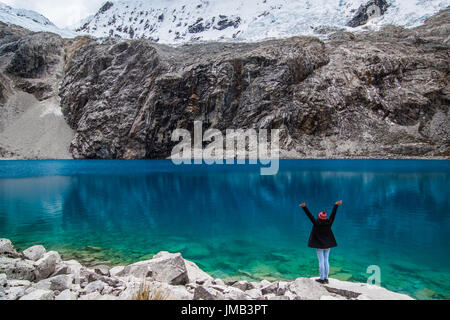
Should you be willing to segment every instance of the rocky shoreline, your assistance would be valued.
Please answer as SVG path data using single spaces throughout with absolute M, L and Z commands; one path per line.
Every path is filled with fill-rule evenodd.
M 180 253 L 160 252 L 151 259 L 125 266 L 110 267 L 105 265 L 99 265 L 92 268 L 85 267 L 75 260 L 63 261 L 57 251 L 48 251 L 41 245 L 31 247 L 19 253 L 9 239 L 0 239 L 0 300 L 413 300 L 408 295 L 396 293 L 380 287 L 331 279 L 329 284 L 322 285 L 309 278 L 299 278 L 294 281 L 224 281 L 220 279 L 214 279 L 192 262 L 184 259 Z

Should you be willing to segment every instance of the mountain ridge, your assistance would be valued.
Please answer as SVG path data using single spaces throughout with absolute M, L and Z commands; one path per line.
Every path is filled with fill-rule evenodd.
M 293 36 L 310 35 L 322 37 L 323 30 L 334 31 L 363 25 L 370 30 L 376 30 L 385 25 L 392 24 L 411 28 L 420 25 L 427 18 L 450 5 L 449 0 L 419 0 L 412 4 L 406 0 L 344 0 L 338 1 L 318 0 L 314 1 L 304 0 L 240 0 L 234 1 L 232 6 L 227 2 L 215 0 L 176 0 L 166 1 L 146 0 L 117 0 L 105 2 L 96 14 L 76 30 L 100 38 L 137 39 L 143 38 L 166 44 L 178 44 L 199 41 L 259 41 L 272 38 L 285 38 Z
M 66 29 L 62 29 L 56 26 L 56 25 L 43 15 L 31 10 L 23 9 L 17 9 L 0 2 L 0 21 L 9 25 L 16 25 L 35 32 L 49 32 L 54 33 L 66 38 L 70 38 L 75 37 L 80 35 L 74 31 Z

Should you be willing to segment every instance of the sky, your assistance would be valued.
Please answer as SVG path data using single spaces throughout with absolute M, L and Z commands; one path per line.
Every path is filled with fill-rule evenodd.
M 92 14 L 95 14 L 101 6 L 106 0 L 44 0 L 0 0 L 2 2 L 14 8 L 26 9 L 35 11 L 43 15 L 53 22 L 56 25 L 61 28 L 71 27 L 82 19 Z

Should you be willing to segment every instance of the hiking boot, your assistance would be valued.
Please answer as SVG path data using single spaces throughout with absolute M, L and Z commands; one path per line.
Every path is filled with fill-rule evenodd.
M 325 280 L 320 279 L 316 279 L 315 281 L 320 283 L 323 284 L 325 283 Z

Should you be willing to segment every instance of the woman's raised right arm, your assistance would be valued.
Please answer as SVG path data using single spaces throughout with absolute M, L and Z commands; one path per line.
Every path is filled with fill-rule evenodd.
M 316 221 L 312 214 L 311 213 L 308 208 L 307 208 L 305 203 L 301 204 L 300 203 L 300 207 L 302 207 L 305 213 L 314 225 L 316 222 Z

